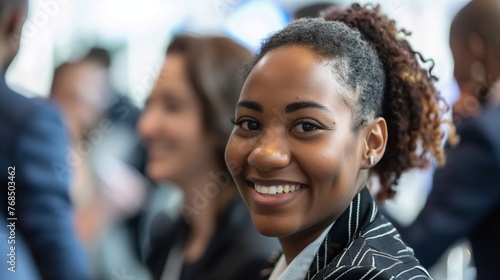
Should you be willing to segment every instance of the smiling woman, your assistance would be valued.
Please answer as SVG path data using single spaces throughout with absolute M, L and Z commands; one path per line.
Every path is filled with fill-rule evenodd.
M 379 196 L 381 200 L 394 195 L 393 187 L 401 173 L 412 167 L 424 167 L 433 156 L 442 162 L 443 152 L 440 144 L 443 133 L 440 129 L 442 113 L 439 108 L 440 98 L 432 83 L 432 75 L 419 65 L 418 55 L 399 34 L 394 23 L 381 14 L 379 8 L 367 8 L 355 5 L 345 10 L 334 8 L 326 11 L 326 18 L 298 20 L 265 40 L 261 50 L 249 65 L 233 122 L 235 126 L 226 148 L 226 163 L 251 214 L 254 225 L 263 235 L 278 237 L 284 252 L 271 275 L 271 279 L 362 279 L 408 279 L 416 277 L 430 278 L 411 251 L 401 240 L 393 226 L 379 213 L 366 187 L 370 174 L 378 175 L 382 188 Z
M 146 261 L 155 279 L 183 280 L 198 279 L 254 280 L 267 265 L 267 258 L 278 246 L 275 240 L 263 237 L 254 229 L 250 218 L 225 167 L 224 158 L 225 145 L 232 129 L 229 119 L 233 115 L 239 84 L 235 74 L 251 56 L 248 50 L 229 38 L 208 36 L 200 37 L 181 35 L 176 37 L 168 47 L 165 63 L 138 125 L 139 131 L 146 143 L 148 151 L 147 174 L 155 182 L 167 181 L 175 183 L 182 190 L 184 198 L 182 212 L 174 223 L 164 214 L 157 215 L 151 230 L 151 244 Z

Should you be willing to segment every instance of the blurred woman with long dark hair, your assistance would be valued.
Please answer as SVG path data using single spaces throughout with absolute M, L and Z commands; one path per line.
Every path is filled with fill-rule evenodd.
M 156 279 L 255 279 L 266 265 L 266 259 L 276 246 L 268 246 L 276 243 L 261 236 L 253 227 L 249 215 L 225 166 L 224 159 L 225 145 L 232 129 L 230 121 L 238 95 L 239 82 L 236 73 L 251 56 L 249 51 L 230 39 L 222 37 L 202 37 L 180 36 L 173 39 L 168 48 L 165 62 L 157 83 L 148 99 L 144 113 L 139 124 L 139 130 L 146 143 L 149 155 L 146 170 L 149 177 L 156 182 L 169 181 L 179 186 L 184 196 L 181 215 L 170 223 L 166 215 L 160 215 L 155 218 L 151 232 L 151 249 L 147 257 L 147 263 Z

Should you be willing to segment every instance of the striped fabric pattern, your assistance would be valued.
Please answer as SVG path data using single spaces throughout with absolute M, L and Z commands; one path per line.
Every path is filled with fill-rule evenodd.
M 346 211 L 338 218 L 320 247 L 310 267 L 306 277 L 307 280 L 334 279 L 343 280 L 354 279 L 377 280 L 386 279 L 419 280 L 431 278 L 427 271 L 421 266 L 415 257 L 412 249 L 403 242 L 398 232 L 388 220 L 380 214 L 377 207 L 368 190 L 364 188 L 353 200 Z
M 377 206 L 371 197 L 368 189 L 364 188 L 353 200 L 347 209 L 336 222 L 323 242 L 308 272 L 307 280 L 330 279 L 417 279 L 432 279 L 414 256 L 413 250 L 402 241 L 400 235 L 390 222 L 379 213 Z

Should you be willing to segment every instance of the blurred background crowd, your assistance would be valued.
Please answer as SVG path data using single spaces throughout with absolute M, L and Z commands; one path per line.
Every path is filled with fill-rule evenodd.
M 5 73 L 6 86 L 26 97 L 54 104 L 62 118 L 67 144 L 62 143 L 62 160 L 44 163 L 60 184 L 66 181 L 72 210 L 66 209 L 74 226 L 74 236 L 83 248 L 91 279 L 175 279 L 175 268 L 170 276 L 161 272 L 165 266 L 175 267 L 175 251 L 187 235 L 189 247 L 184 252 L 185 259 L 192 260 L 184 270 L 204 270 L 212 258 L 233 259 L 242 248 L 242 240 L 220 241 L 227 245 L 217 247 L 208 237 L 242 235 L 248 243 L 261 244 L 264 249 L 248 248 L 250 257 L 268 255 L 280 247 L 273 241 L 254 235 L 244 208 L 234 188 L 224 188 L 230 180 L 221 156 L 231 128 L 229 121 L 239 83 L 227 77 L 235 74 L 257 49 L 262 38 L 282 28 L 297 17 L 317 16 L 322 8 L 332 5 L 345 6 L 352 1 L 258 0 L 30 0 L 23 32 L 8 35 L 11 42 L 20 41 L 19 51 Z M 461 105 L 450 119 L 459 124 L 465 118 L 476 116 L 481 98 L 464 99 L 461 95 L 470 79 L 457 76 L 456 60 L 466 56 L 458 46 L 452 54 L 450 47 L 457 43 L 471 18 L 465 16 L 452 26 L 453 18 L 470 0 L 381 0 L 357 2 L 380 4 L 384 12 L 412 33 L 408 40 L 416 50 L 434 61 L 433 74 L 439 78 L 436 85 L 448 103 Z M 397 196 L 383 208 L 402 229 L 412 224 L 422 210 L 433 187 L 433 166 L 425 170 L 417 170 L 404 175 L 399 184 Z M 434 279 L 476 279 L 476 265 L 470 243 L 465 236 L 453 239 L 451 246 L 426 263 Z M 51 273 L 39 268 L 46 256 L 19 252 L 17 261 L 20 278 L 1 279 L 45 279 Z M 34 230 L 25 235 L 26 253 L 34 249 L 29 239 L 39 234 Z M 20 220 L 46 208 L 42 207 L 19 212 Z M 6 244 L 1 244 L 1 270 L 7 270 L 3 256 L 8 254 Z M 480 73 L 483 69 L 473 60 L 466 67 Z M 55 255 L 64 245 L 45 248 Z M 1 135 L 19 133 L 1 126 Z M 218 182 L 215 189 L 201 187 L 212 181 Z M 22 204 L 23 194 L 20 189 L 16 200 Z M 199 192 L 190 191 L 193 185 L 201 186 Z M 48 224 L 59 223 L 43 216 Z M 17 172 L 29 173 L 20 165 Z M 33 182 L 40 176 L 33 170 Z M 184 275 L 182 279 L 203 279 Z M 19 161 L 36 160 L 26 156 Z M 8 233 L 0 232 L 3 241 Z M 3 17 L 9 9 L 2 9 Z M 500 189 L 498 180 L 494 187 Z

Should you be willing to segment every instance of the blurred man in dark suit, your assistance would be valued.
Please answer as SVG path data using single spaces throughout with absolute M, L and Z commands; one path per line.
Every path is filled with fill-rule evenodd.
M 67 163 L 67 139 L 60 116 L 56 108 L 48 104 L 28 99 L 10 90 L 5 81 L 5 71 L 18 52 L 21 31 L 27 14 L 27 0 L 0 0 L 0 181 L 2 188 L 0 195 L 0 217 L 5 225 L 0 226 L 0 279 L 18 279 L 27 280 L 43 278 L 52 280 L 63 279 L 89 279 L 88 266 L 83 252 L 74 232 L 68 186 L 69 182 L 68 173 L 58 173 L 54 170 L 53 165 Z
M 452 24 L 450 43 L 455 62 L 454 74 L 461 89 L 461 107 L 454 105 L 459 119 L 457 131 L 462 141 L 448 153 L 446 165 L 435 172 L 432 190 L 424 208 L 412 225 L 400 230 L 403 240 L 412 248 L 423 266 L 428 267 L 432 266 L 446 249 L 457 241 L 466 238 L 471 241 L 473 259 L 477 269 L 477 279 L 499 279 L 500 271 L 499 261 L 500 243 L 500 158 L 500 37 L 498 30 L 500 26 L 500 0 L 473 0 L 458 13 Z M 468 101 L 464 97 L 471 99 L 477 99 L 476 103 Z

